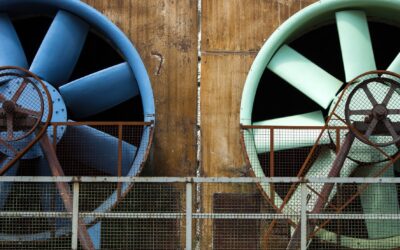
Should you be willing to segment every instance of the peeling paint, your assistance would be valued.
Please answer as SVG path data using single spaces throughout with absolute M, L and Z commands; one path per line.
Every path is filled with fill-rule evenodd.
M 159 62 L 159 63 L 154 72 L 154 75 L 160 75 L 161 73 L 162 66 L 164 62 L 164 58 L 162 54 L 161 53 L 156 51 L 152 51 L 151 54 L 152 57 L 156 58 Z

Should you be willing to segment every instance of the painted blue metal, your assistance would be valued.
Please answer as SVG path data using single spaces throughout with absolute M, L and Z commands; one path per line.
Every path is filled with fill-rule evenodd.
M 0 73 L 3 75 L 1 76 L 0 77 L 0 87 L 1 87 L 5 84 L 14 79 L 15 79 L 15 76 L 11 75 L 14 74 L 18 74 L 18 71 L 16 70 L 10 69 L 6 69 L 8 70 L 2 70 Z M 7 75 L 4 74 L 9 74 Z
M 77 0 L 61 0 L 57 1 L 45 0 L 26 0 L 14 1 L 0 0 L 0 12 L 19 11 L 25 11 L 40 12 L 40 10 L 50 12 L 58 10 L 64 10 L 73 13 L 110 40 L 108 41 L 115 46 L 130 66 L 133 73 L 134 73 L 138 86 L 142 101 L 144 120 L 147 122 L 155 122 L 155 113 L 154 98 L 149 77 L 139 54 L 130 41 L 120 29 L 95 9 Z M 133 166 L 139 165 L 143 162 L 145 154 L 144 153 L 149 142 L 150 136 L 149 128 L 146 128 L 143 134 L 140 146 L 138 150 L 138 154 L 135 159 Z M 133 167 L 128 175 L 130 176 L 138 174 L 135 170 L 140 168 Z
M 114 176 L 118 176 L 118 138 L 112 136 L 108 134 L 88 126 L 69 126 L 65 140 L 68 141 L 71 137 L 74 142 L 68 143 L 75 146 L 70 148 L 70 155 L 80 155 L 75 159 L 86 166 L 91 167 Z M 122 175 L 125 176 L 129 173 L 131 167 L 134 160 L 137 149 L 135 146 L 123 141 L 122 142 Z M 76 143 L 76 138 L 80 138 L 80 143 Z M 92 157 L 96 155 L 99 157 Z
M 69 83 L 60 87 L 60 92 L 66 104 L 71 111 L 74 117 L 85 117 L 104 111 L 132 98 L 139 94 L 139 90 L 137 86 L 136 80 L 127 62 L 125 62 L 84 77 Z
M 70 12 L 77 16 L 108 38 L 111 43 L 117 48 L 124 58 L 129 64 L 136 78 L 142 99 L 143 108 L 145 117 L 145 121 L 154 121 L 155 112 L 154 99 L 149 77 L 139 54 L 132 44 L 132 43 L 121 30 L 98 11 L 78 0 L 60 0 L 56 1 L 48 0 L 22 0 L 16 1 L 0 0 L 0 12 L 21 11 L 29 10 L 30 11 L 39 12 L 41 9 L 50 12 L 59 9 Z
M 81 50 L 89 27 L 95 30 L 108 40 L 124 58 L 126 63 L 107 69 L 65 85 L 60 89 L 67 104 L 77 116 L 82 117 L 99 112 L 116 105 L 138 94 L 141 96 L 145 122 L 154 122 L 155 116 L 154 99 L 149 77 L 140 56 L 130 41 L 121 30 L 100 13 L 91 7 L 77 0 L 22 0 L 16 1 L 0 0 L 0 13 L 14 13 L 57 14 L 30 68 L 34 72 L 54 86 L 60 86 L 67 82 Z M 123 165 L 122 174 L 129 176 L 134 176 L 138 174 L 143 164 L 146 150 L 150 140 L 151 127 L 145 127 L 139 149 L 125 142 L 123 144 Z M 104 145 L 97 154 L 101 155 L 115 146 L 115 158 L 117 155 L 116 138 L 105 134 L 92 128 L 86 127 L 78 129 L 78 133 L 82 133 L 82 137 L 92 140 L 93 145 Z M 16 241 L 29 240 L 43 240 L 52 237 L 52 233 L 44 232 L 30 235 L 10 235 L 0 234 L 0 239 Z M 117 203 L 116 190 L 105 202 L 98 207 L 96 211 L 108 211 Z M 99 162 L 89 162 L 92 166 L 115 175 L 115 171 L 104 165 L 116 159 L 109 158 L 105 163 L 103 157 L 99 157 Z M 59 226 L 53 234 L 57 237 L 70 232 L 70 227 Z M 93 242 L 100 244 L 99 226 L 95 225 L 94 229 L 97 233 L 91 233 Z M 15 37 L 13 47 L 20 48 L 20 43 L 16 35 L 11 34 L 13 30 L 7 23 L 10 35 L 6 38 Z M 99 143 L 95 138 L 101 135 L 108 143 Z M 137 153 L 133 160 L 126 154 L 129 150 Z M 122 192 L 126 191 L 133 185 L 125 183 L 122 187 Z M 96 218 L 85 218 L 85 222 L 92 224 Z M 82 102 L 82 99 L 95 101 L 94 103 Z M 99 79 L 104 77 L 111 80 L 100 81 Z M 93 81 L 97 81 L 96 88 L 92 85 Z M 20 63 L 18 66 L 28 67 Z M 109 91 L 115 91 L 111 96 Z M 19 54 L 23 54 L 20 49 Z M 0 50 L 2 45 L 0 41 Z
M 48 90 L 52 100 L 53 104 L 53 110 L 51 120 L 51 122 L 67 122 L 67 109 L 63 100 L 59 92 L 52 86 L 48 83 L 44 82 Z M 22 82 L 22 78 L 15 78 L 4 82 L 3 85 L 0 85 L 0 93 L 7 98 L 10 99 L 17 90 L 19 86 L 18 82 Z M 32 103 L 26 103 L 31 101 L 30 95 L 32 95 L 28 87 L 21 95 L 20 99 L 17 103 L 24 107 L 28 107 L 32 109 L 36 106 Z M 26 154 L 23 155 L 22 159 L 33 159 L 42 156 L 43 154 L 39 144 L 35 144 Z M 25 148 L 33 139 L 35 135 L 31 135 L 21 140 L 10 142 L 13 147 L 19 150 Z M 64 134 L 67 126 L 57 126 L 57 142 L 59 142 Z M 45 100 L 44 105 L 44 113 L 42 119 L 43 123 L 47 120 L 48 114 L 49 109 L 47 100 Z M 6 147 L 0 144 L 0 152 L 10 156 L 15 155 Z M 49 126 L 47 130 L 47 134 L 51 140 L 53 140 L 54 132 L 53 126 Z M 43 93 L 43 98 L 47 99 L 44 90 L 40 84 L 36 84 Z M 22 134 L 25 132 L 15 132 L 15 134 Z M 30 79 L 34 82 L 37 83 L 35 79 Z M 0 133 L 1 135 L 6 133 L 5 131 Z M 38 111 L 41 108 L 36 107 Z M 5 138 L 5 135 L 2 137 Z
M 34 73 L 46 81 L 57 87 L 68 81 L 77 62 L 86 39 L 89 28 L 89 26 L 79 18 L 65 11 L 59 11 L 53 21 L 30 67 L 30 71 Z
M 26 68 L 28 64 L 25 55 L 24 51 L 21 45 L 20 41 L 14 28 L 7 14 L 0 14 L 0 66 L 17 66 L 21 67 Z
M 88 229 L 89 236 L 91 237 L 93 245 L 94 245 L 95 249 L 101 249 L 101 222 L 98 222 Z
M 11 182 L 0 182 L 0 209 L 3 210 L 5 204 L 8 197 L 8 195 L 12 187 L 13 183 Z M 4 175 L 5 176 L 15 176 L 18 170 L 19 166 L 19 162 L 18 162 L 10 168 Z M 8 157 L 2 161 L 0 165 L 1 165 L 1 167 L 6 165 L 8 162 L 12 160 L 12 158 L 10 157 Z
M 55 183 L 39 183 L 40 188 L 41 192 L 41 199 L 42 209 L 47 212 L 51 211 L 58 212 L 64 212 L 65 210 L 63 202 L 60 195 L 57 194 L 58 191 L 56 187 Z M 52 174 L 47 160 L 43 155 L 37 159 L 37 165 L 36 172 L 37 170 L 37 175 L 42 176 L 52 176 Z M 67 227 L 71 228 L 71 220 L 68 218 L 49 218 L 49 223 L 57 228 Z

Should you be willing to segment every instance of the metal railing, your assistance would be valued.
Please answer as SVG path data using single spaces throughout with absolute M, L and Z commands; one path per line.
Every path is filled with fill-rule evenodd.
M 397 223 L 383 223 L 387 221 L 398 222 L 400 218 L 400 211 L 364 211 L 356 199 L 346 210 L 335 210 L 362 185 L 378 186 L 384 189 L 385 185 L 396 185 L 398 190 L 400 182 L 399 178 L 306 178 L 284 177 L 258 178 L 245 177 L 237 178 L 219 178 L 187 177 L 183 178 L 165 177 L 0 177 L 0 183 L 14 183 L 0 214 L 0 249 L 16 248 L 27 249 L 37 248 L 46 249 L 79 249 L 78 230 L 79 218 L 86 223 L 89 230 L 100 222 L 102 226 L 92 235 L 98 249 L 243 249 L 244 245 L 248 249 L 285 249 L 291 239 L 293 231 L 297 226 L 301 226 L 301 237 L 297 240 L 301 249 L 342 249 L 347 247 L 369 249 L 378 249 L 379 244 L 387 249 L 400 246 Z M 285 189 L 294 184 L 298 185 L 298 195 L 280 212 L 273 207 L 273 201 L 259 192 L 256 186 L 275 183 L 277 195 L 283 194 Z M 321 213 L 312 213 L 316 185 L 332 182 L 336 187 L 335 195 L 329 198 L 329 203 Z M 72 186 L 73 196 L 73 213 L 65 211 L 61 204 L 57 204 L 58 190 L 49 183 L 67 182 Z M 108 210 L 102 210 L 101 206 L 108 202 L 114 189 L 122 185 L 133 186 L 127 195 L 121 198 L 119 205 Z M 55 206 L 46 210 L 37 200 L 42 200 L 43 196 L 52 199 Z M 363 197 L 371 201 L 383 198 L 371 193 Z M 394 234 L 384 239 L 370 237 L 376 235 L 390 233 Z M 47 184 L 45 192 L 39 192 L 37 188 Z M 19 206 L 23 201 L 30 202 L 30 206 Z M 239 183 L 243 193 L 236 192 Z M 380 196 L 393 197 L 381 191 Z M 395 227 L 388 231 L 387 225 Z M 19 192 L 30 189 L 25 194 Z M 275 227 L 270 228 L 275 220 Z M 317 225 L 313 229 L 310 225 Z

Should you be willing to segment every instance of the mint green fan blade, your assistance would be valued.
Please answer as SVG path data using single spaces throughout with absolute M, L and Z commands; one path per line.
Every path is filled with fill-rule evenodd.
M 302 130 L 300 129 L 282 128 L 280 129 L 274 129 L 274 151 L 311 146 L 315 143 L 322 129 L 312 129 Z M 323 127 L 325 123 L 323 115 L 321 111 L 313 112 L 269 120 L 254 123 L 254 125 L 275 126 L 318 126 Z M 253 129 L 255 145 L 258 153 L 270 152 L 270 129 Z M 327 143 L 322 141 L 319 143 Z
M 368 71 L 376 70 L 376 66 L 371 41 L 366 15 L 363 11 L 349 10 L 336 12 L 336 21 L 338 30 L 343 62 L 345 71 L 346 81 L 350 81 L 359 75 Z
M 395 73 L 400 74 L 400 52 L 389 66 L 387 70 Z
M 326 109 L 329 105 L 342 85 L 342 82 L 334 77 L 299 53 L 286 45 L 283 45 L 275 54 L 270 62 L 267 66 L 270 70 L 289 83 L 322 107 Z

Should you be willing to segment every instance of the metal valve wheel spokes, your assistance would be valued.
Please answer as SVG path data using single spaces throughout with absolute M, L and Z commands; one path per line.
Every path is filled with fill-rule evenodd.
M 379 76 L 375 72 L 364 75 L 354 82 L 359 82 L 349 95 L 345 105 L 345 118 L 348 126 L 359 140 L 369 145 L 375 145 L 381 147 L 385 147 L 400 142 L 400 87 L 399 83 L 400 79 L 397 75 L 387 72 Z
M 0 110 L 0 116 L 2 119 L 2 127 L 0 131 L 5 127 L 7 132 L 6 137 L 2 136 L 2 139 L 9 141 L 15 141 L 26 137 L 32 133 L 36 129 L 40 122 L 43 115 L 43 109 L 44 105 L 43 98 L 40 93 L 40 89 L 30 80 L 26 78 L 22 78 L 22 82 L 17 90 L 14 94 L 11 99 L 6 98 L 3 94 L 0 94 L 0 104 L 2 107 Z M 20 102 L 22 93 L 28 86 L 35 90 L 35 95 L 30 94 L 29 99 L 26 99 Z M 21 81 L 13 81 L 18 83 Z
M 15 155 L 23 149 L 13 143 L 19 141 L 31 135 L 35 132 L 42 134 L 40 131 L 45 129 L 46 126 L 39 127 L 41 123 L 48 124 L 50 117 L 45 118 L 45 101 L 50 100 L 48 92 L 43 82 L 33 74 L 23 69 L 16 67 L 0 67 L 0 143 L 5 146 L 10 154 Z

